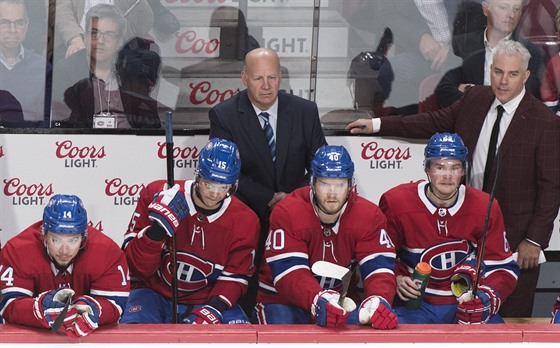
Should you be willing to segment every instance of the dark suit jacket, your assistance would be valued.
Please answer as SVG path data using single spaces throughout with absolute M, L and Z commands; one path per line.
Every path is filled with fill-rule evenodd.
M 71 110 L 71 114 L 68 119 L 61 121 L 61 127 L 66 128 L 93 128 L 94 101 L 95 102 L 92 82 L 91 77 L 80 81 L 67 89 L 64 94 L 64 101 Z M 157 110 L 157 102 L 148 96 L 143 95 L 138 93 L 130 92 L 119 89 L 120 96 L 127 119 L 132 128 L 154 128 L 159 129 L 161 125 Z
M 275 192 L 290 192 L 297 188 L 309 184 L 309 164 L 317 149 L 326 143 L 316 104 L 305 99 L 282 92 L 278 95 L 278 116 L 276 132 L 276 162 L 273 163 L 266 138 L 246 91 L 244 90 L 216 106 L 209 111 L 210 127 L 210 138 L 215 137 L 226 139 L 235 142 L 239 149 L 242 165 L 237 195 L 240 199 L 256 212 L 260 219 L 267 221 L 270 211 L 267 204 L 272 198 Z
M 500 146 L 500 170 L 495 195 L 502 209 L 509 243 L 514 251 L 523 239 L 527 238 L 540 244 L 543 249 L 547 248 L 560 204 L 560 117 L 555 116 L 545 105 L 530 94 L 526 93 L 513 117 Z M 495 97 L 490 86 L 475 86 L 468 91 L 464 97 L 449 107 L 438 111 L 403 117 L 397 116 L 382 117 L 380 135 L 390 135 L 411 138 L 429 138 L 436 132 L 456 132 L 462 137 L 469 151 L 469 158 L 472 158 L 483 122 Z M 496 161 L 489 177 L 495 177 Z
M 455 55 L 457 56 L 455 60 L 459 66 L 446 72 L 436 88 L 435 93 L 440 107 L 447 107 L 460 98 L 464 94 L 456 88 L 461 84 L 469 83 L 483 86 L 484 80 L 485 52 L 484 39 L 484 31 L 478 31 L 461 35 L 454 37 L 452 42 Z M 529 51 L 531 55 L 528 68 L 531 74 L 525 85 L 527 90 L 538 99 L 540 99 L 540 82 L 542 78 L 544 66 L 544 56 L 541 49 L 513 32 L 511 39 L 522 43 Z M 461 64 L 460 61 L 459 57 L 463 59 Z

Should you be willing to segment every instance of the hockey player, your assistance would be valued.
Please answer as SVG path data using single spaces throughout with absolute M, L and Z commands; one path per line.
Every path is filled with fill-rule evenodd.
M 265 248 L 265 261 L 260 272 L 260 285 L 253 320 L 261 324 L 306 324 L 312 321 L 321 326 L 334 327 L 346 324 L 368 324 L 377 329 L 393 329 L 399 322 L 390 305 L 394 297 L 396 284 L 393 270 L 395 258 L 393 245 L 385 230 L 386 219 L 376 205 L 357 195 L 354 189 L 354 165 L 345 147 L 323 145 L 316 153 L 311 163 L 311 185 L 295 190 L 279 203 L 272 212 L 269 233 Z M 357 267 L 362 277 L 366 298 L 357 309 L 354 301 L 348 297 L 341 299 L 341 282 L 334 279 L 313 274 L 310 269 L 314 263 L 323 260 L 337 264 L 355 272 Z M 355 281 L 347 293 L 357 295 Z
M 497 200 L 492 203 L 484 251 L 476 248 L 481 245 L 489 200 L 489 194 L 461 184 L 466 171 L 467 149 L 458 134 L 436 133 L 429 141 L 425 149 L 425 170 L 428 180 L 399 185 L 383 194 L 380 200 L 380 207 L 387 218 L 388 233 L 395 246 L 397 254 L 396 269 L 398 298 L 403 302 L 394 304 L 400 323 L 470 323 L 503 322 L 498 313 L 500 305 L 514 289 L 519 272 L 519 267 L 512 257 L 506 237 L 503 218 Z M 421 295 L 411 277 L 413 269 L 420 262 L 426 262 L 432 267 L 431 275 L 419 309 L 408 309 L 401 304 Z M 476 257 L 482 255 L 486 270 L 481 276 L 474 299 L 469 300 L 469 294 L 463 295 L 464 291 L 471 288 L 476 275 Z M 452 280 L 456 281 L 452 292 Z
M 198 160 L 198 169 L 193 180 L 180 180 L 170 189 L 163 180 L 150 183 L 142 192 L 126 233 L 123 247 L 127 257 L 133 279 L 133 288 L 121 323 L 172 323 L 172 290 L 170 286 L 173 276 L 170 272 L 172 238 L 176 239 L 177 262 L 175 266 L 178 286 L 179 321 L 194 324 L 249 323 L 248 318 L 237 303 L 239 297 L 247 291 L 248 280 L 255 271 L 253 257 L 258 240 L 259 224 L 256 214 L 234 196 L 241 164 L 237 146 L 232 142 L 212 137 L 201 151 Z
M 552 313 L 552 318 L 551 323 L 556 324 L 560 324 L 560 294 L 559 294 L 555 302 Z
M 60 314 L 67 301 L 71 301 L 61 327 L 68 336 L 76 338 L 88 335 L 100 325 L 117 323 L 125 306 L 130 288 L 127 263 L 124 254 L 115 242 L 101 232 L 88 225 L 87 213 L 80 198 L 73 195 L 55 194 L 44 209 L 43 220 L 35 223 L 8 241 L 2 250 L 3 265 L 0 286 L 3 296 L 0 308 L 4 321 L 9 323 L 49 329 Z

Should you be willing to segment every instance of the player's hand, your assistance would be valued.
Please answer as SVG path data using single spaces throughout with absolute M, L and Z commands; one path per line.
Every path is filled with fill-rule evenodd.
M 149 212 L 148 217 L 153 221 L 157 221 L 166 231 L 171 238 L 175 233 L 179 225 L 181 220 L 185 218 L 189 212 L 189 208 L 184 193 L 178 184 L 169 189 L 162 191 L 155 195 L 153 201 L 149 204 L 148 209 Z
M 311 312 L 314 320 L 319 326 L 328 327 L 338 327 L 343 326 L 348 318 L 348 313 L 356 308 L 356 304 L 351 299 L 346 297 L 343 302 L 343 306 L 338 305 L 340 295 L 338 292 L 331 290 L 322 290 L 314 298 L 311 308 Z
M 397 294 L 401 300 L 405 301 L 409 301 L 409 300 L 418 298 L 422 294 L 418 289 L 417 284 L 408 276 L 400 275 L 396 277 L 397 285 Z
M 206 305 L 196 308 L 184 319 L 183 318 L 183 323 L 190 324 L 221 324 L 223 320 L 223 316 L 218 310 L 213 307 L 209 305 Z
M 472 292 L 468 292 L 464 294 L 458 299 L 459 303 L 457 310 L 457 319 L 460 324 L 477 324 L 486 323 L 492 316 L 498 312 L 501 304 L 501 299 L 499 294 L 489 286 L 480 285 L 476 293 L 476 298 L 472 299 Z
M 57 289 L 43 292 L 36 297 L 33 307 L 35 316 L 40 323 L 46 328 L 51 328 L 54 322 L 64 308 L 66 301 L 74 295 L 74 290 L 67 288 L 61 288 L 63 287 Z M 68 318 L 68 313 L 66 315 Z
M 373 124 L 371 119 L 359 119 L 353 122 L 352 122 L 346 126 L 346 130 L 350 132 L 352 134 L 368 134 L 373 133 Z
M 556 324 L 560 324 L 560 296 L 559 294 L 554 305 L 552 313 L 552 318 L 551 323 Z
M 78 338 L 86 336 L 98 328 L 99 319 L 102 312 L 101 304 L 91 296 L 84 295 L 83 297 L 80 297 L 73 301 L 72 304 L 74 310 L 72 316 L 67 316 L 67 318 L 73 319 L 64 321 L 65 332 L 69 337 Z
M 453 294 L 457 297 L 459 297 L 466 292 L 472 290 L 472 285 L 474 282 L 477 274 L 476 269 L 477 265 L 477 261 L 473 259 L 464 262 L 455 269 L 453 274 L 451 278 L 451 289 Z M 484 274 L 484 263 L 481 263 L 481 270 L 480 274 Z M 482 285 L 482 277 L 477 284 Z
M 370 296 L 364 300 L 360 306 L 358 314 L 359 320 L 361 324 L 366 324 L 371 323 L 372 327 L 376 329 L 394 329 L 398 324 L 398 318 L 391 306 L 386 300 L 378 296 Z

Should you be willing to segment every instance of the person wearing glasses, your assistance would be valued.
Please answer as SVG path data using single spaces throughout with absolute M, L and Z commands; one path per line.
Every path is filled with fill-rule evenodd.
M 3 246 L 0 257 L 2 274 L 0 281 L 1 298 L 0 309 L 4 322 L 14 324 L 63 332 L 68 336 L 77 339 L 88 335 L 100 326 L 118 323 L 128 297 L 130 288 L 128 268 L 124 254 L 113 240 L 100 231 L 88 225 L 88 215 L 81 199 L 75 195 L 54 194 L 44 208 L 42 220 L 33 224 L 11 239 Z M 57 328 L 54 323 L 61 320 L 61 325 Z M 64 312 L 65 303 L 68 309 Z
M 144 64 L 143 60 L 127 59 L 121 55 L 128 51 L 121 50 L 127 20 L 115 5 L 101 4 L 91 8 L 86 15 L 84 40 L 87 48 L 55 63 L 55 69 L 53 104 L 53 119 L 55 127 L 82 128 L 160 128 L 161 124 L 157 111 L 157 102 L 149 96 L 150 87 L 155 86 L 161 60 L 155 52 L 151 55 L 152 63 L 145 65 L 152 70 L 151 78 L 143 76 Z M 139 66 L 135 73 L 131 66 Z M 127 58 L 135 58 L 133 54 Z
M 174 323 L 171 281 L 176 277 L 178 293 L 177 322 L 192 324 L 226 324 L 249 323 L 247 316 L 236 301 L 247 291 L 249 279 L 256 270 L 254 260 L 259 231 L 259 220 L 254 212 L 233 195 L 236 189 L 241 165 L 238 148 L 233 142 L 217 138 L 211 138 L 200 152 L 194 180 L 178 180 L 172 188 L 163 179 L 149 184 L 141 191 L 138 203 L 126 232 L 123 246 L 131 272 L 133 287 L 121 323 Z M 173 268 L 172 244 L 176 245 L 176 263 Z
M 23 0 L 0 0 L 0 90 L 6 90 L 16 98 L 22 108 L 24 119 L 17 122 L 11 122 L 4 126 L 11 127 L 43 127 L 50 114 L 50 91 L 52 67 L 45 58 L 22 46 L 27 34 L 29 23 L 26 6 Z

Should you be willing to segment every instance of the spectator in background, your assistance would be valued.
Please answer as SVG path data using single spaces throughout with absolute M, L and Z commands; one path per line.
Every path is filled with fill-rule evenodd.
M 43 127 L 49 118 L 50 110 L 51 80 L 52 68 L 45 58 L 22 46 L 22 44 L 26 37 L 29 21 L 24 0 L 0 0 L 0 89 L 10 92 L 19 102 L 23 111 L 25 122 L 17 126 L 22 127 Z
M 487 18 L 487 24 L 486 29 L 453 37 L 453 49 L 456 56 L 452 65 L 457 67 L 446 72 L 436 88 L 435 93 L 440 107 L 447 107 L 460 98 L 466 90 L 474 85 L 484 85 L 489 86 L 491 81 L 490 74 L 490 68 L 496 44 L 505 39 L 510 39 L 520 42 L 529 50 L 531 57 L 529 64 L 530 77 L 525 85 L 529 93 L 539 98 L 539 92 L 543 66 L 543 54 L 540 49 L 520 36 L 516 31 L 522 12 L 522 0 L 487 0 L 482 2 L 482 9 Z
M 456 132 L 464 139 L 472 163 L 470 185 L 488 192 L 494 188 L 493 181 L 487 179 L 499 176 L 495 188 L 495 195 L 503 212 L 507 235 L 512 251 L 516 251 L 521 272 L 516 289 L 500 309 L 501 317 L 530 317 L 533 309 L 534 296 L 539 275 L 539 256 L 548 246 L 560 204 L 560 118 L 556 116 L 539 100 L 530 94 L 523 85 L 531 73 L 527 69 L 531 53 L 520 43 L 510 40 L 503 40 L 494 48 L 493 63 L 491 69 L 491 86 L 474 86 L 458 101 L 447 108 L 438 111 L 403 117 L 395 116 L 360 120 L 350 123 L 347 127 L 353 134 L 377 132 L 381 135 L 415 138 L 428 138 L 436 132 Z M 496 150 L 499 156 L 488 159 L 490 140 L 501 107 L 502 117 L 496 126 Z
M 146 41 L 141 39 L 133 39 L 120 51 L 126 23 L 124 16 L 114 5 L 101 4 L 91 8 L 86 17 L 86 27 L 85 36 L 86 48 L 55 64 L 55 72 L 53 100 L 53 108 L 59 127 L 100 128 L 157 128 L 161 126 L 157 111 L 157 102 L 148 96 L 149 92 L 156 82 L 161 61 L 159 55 L 141 46 Z
M 278 90 L 282 79 L 280 60 L 275 52 L 266 48 L 257 48 L 247 53 L 241 77 L 243 83 L 247 88 L 211 109 L 209 113 L 211 138 L 217 137 L 233 141 L 239 148 L 242 166 L 236 196 L 258 214 L 261 226 L 260 242 L 257 249 L 256 262 L 260 262 L 269 225 L 268 221 L 271 209 L 290 192 L 309 183 L 309 166 L 314 154 L 318 148 L 326 143 L 316 103 Z M 243 304 L 244 309 L 249 316 L 253 308 L 258 284 L 254 276 L 247 297 L 248 303 Z
M 541 99 L 557 116 L 560 116 L 560 107 L 559 103 L 560 93 L 560 53 L 551 58 L 547 63 L 545 73 L 540 87 Z M 558 6 L 554 15 L 554 21 L 556 25 L 556 34 L 558 39 L 560 40 L 560 6 Z
M 129 295 L 130 285 L 128 277 L 128 268 L 125 256 L 114 241 L 98 230 L 88 225 L 87 213 L 80 198 L 74 195 L 57 194 L 51 197 L 43 212 L 43 218 L 9 240 L 1 250 L 2 269 L 3 275 L 0 279 L 0 287 L 3 297 L 0 307 L 3 319 L 9 323 L 39 328 L 50 329 L 67 301 L 71 301 L 61 327 L 69 337 L 80 338 L 89 334 L 102 325 L 114 324 L 119 321 Z
M 21 105 L 17 99 L 9 92 L 4 90 L 0 90 L 0 127 L 13 128 L 25 127 L 25 123 Z
M 113 4 L 123 13 L 127 23 L 122 30 L 122 37 L 123 41 L 127 41 L 133 37 L 146 37 L 151 29 L 154 22 L 154 15 L 150 6 L 146 0 L 99 0 L 95 1 L 83 0 L 56 0 L 56 17 L 55 32 L 61 43 L 55 45 L 64 47 L 65 55 L 55 55 L 55 59 L 63 57 L 68 57 L 80 50 L 86 48 L 86 40 L 85 33 L 87 24 L 86 15 L 90 9 L 96 4 Z

